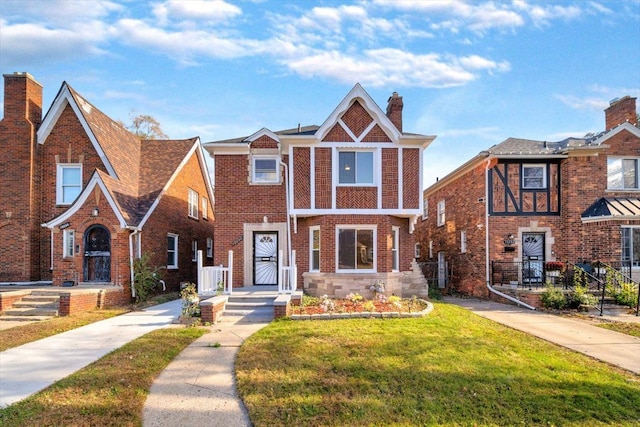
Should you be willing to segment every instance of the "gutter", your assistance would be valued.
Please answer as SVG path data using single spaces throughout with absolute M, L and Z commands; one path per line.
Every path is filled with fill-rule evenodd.
M 489 169 L 488 167 L 490 163 L 491 157 L 486 160 L 485 167 L 485 263 L 486 285 L 490 292 L 515 303 L 519 306 L 522 306 L 531 310 L 536 310 L 536 308 L 519 300 L 518 299 L 494 289 L 491 285 L 489 261 L 490 257 L 489 234 L 489 194 L 488 179 Z
M 128 226 L 128 229 L 133 231 L 129 236 L 129 247 L 130 279 L 131 295 L 134 299 L 136 296 L 134 282 L 135 273 L 134 270 L 134 264 L 133 241 L 133 236 L 139 234 L 141 230 L 137 227 Z
M 290 193 L 289 182 L 288 165 L 281 160 L 279 162 L 281 166 L 283 166 L 285 173 L 285 187 L 287 218 L 287 254 L 289 266 L 291 267 L 292 263 L 291 232 L 291 218 Z M 297 230 L 297 219 L 296 221 L 296 232 Z

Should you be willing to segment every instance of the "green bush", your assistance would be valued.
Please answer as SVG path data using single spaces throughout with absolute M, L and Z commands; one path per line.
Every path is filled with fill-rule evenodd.
M 583 286 L 576 286 L 573 292 L 572 292 L 567 295 L 566 302 L 568 307 L 573 309 L 577 309 L 583 306 L 591 307 L 595 307 L 597 303 L 597 300 L 595 296 L 588 292 L 587 287 Z
M 562 291 L 556 288 L 551 284 L 547 282 L 545 291 L 541 295 L 541 300 L 543 307 L 551 309 L 564 309 L 567 305 L 567 301 L 565 296 Z
M 157 267 L 153 269 L 150 265 L 151 254 L 145 252 L 141 257 L 135 260 L 133 264 L 134 274 L 134 281 L 133 285 L 135 290 L 135 302 L 138 303 L 144 302 L 154 293 L 155 293 L 162 278 Z
M 633 308 L 637 306 L 638 302 L 638 286 L 632 283 L 621 283 L 612 293 L 612 295 L 615 299 L 618 304 L 627 306 Z
M 200 299 L 198 294 L 196 285 L 193 283 L 189 283 L 181 290 L 180 294 L 182 301 L 182 318 L 193 317 L 200 317 L 201 312 L 199 302 L 200 304 Z

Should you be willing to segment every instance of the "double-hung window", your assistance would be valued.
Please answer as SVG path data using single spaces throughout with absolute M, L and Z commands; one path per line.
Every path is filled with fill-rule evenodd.
M 213 256 L 213 238 L 209 237 L 207 237 L 206 242 L 206 257 L 208 258 L 212 258 Z
M 320 227 L 316 226 L 310 228 L 310 262 L 309 271 L 320 271 Z
M 523 164 L 522 167 L 522 189 L 543 189 L 547 187 L 546 180 L 546 170 L 545 165 L 539 164 Z
M 170 233 L 167 236 L 167 269 L 178 269 L 178 235 Z
M 192 242 L 192 260 L 193 262 L 197 262 L 197 258 L 198 244 L 196 239 L 193 239 Z
M 337 269 L 340 272 L 359 271 L 367 271 L 374 272 L 376 268 L 376 230 L 375 226 L 360 225 L 356 226 L 337 226 Z
M 201 198 L 202 210 L 202 218 L 206 220 L 207 218 L 208 220 L 208 199 L 204 197 Z
M 392 271 L 395 272 L 399 271 L 399 227 L 394 226 L 392 229 L 392 245 L 391 249 L 392 259 Z
M 74 257 L 75 238 L 75 234 L 74 230 L 65 229 L 63 232 L 63 257 L 65 258 Z
M 636 267 L 640 266 L 640 228 L 628 227 L 621 227 L 622 241 L 622 261 L 631 261 L 632 266 Z
M 350 185 L 348 184 L 363 185 L 374 185 L 374 160 L 373 151 L 338 151 L 339 180 L 339 184 Z
M 191 189 L 189 189 L 188 194 L 188 216 L 197 219 L 198 217 L 198 194 L 195 190 Z
M 445 200 L 442 200 L 438 202 L 437 207 L 437 226 L 443 226 L 445 223 Z
M 82 188 L 82 164 L 57 164 L 56 191 L 56 204 L 61 205 L 70 205 L 78 196 L 81 192 Z
M 254 156 L 252 159 L 252 182 L 259 184 L 268 184 L 279 183 L 278 164 L 278 157 L 258 156 Z
M 609 157 L 607 160 L 607 184 L 608 189 L 627 190 L 625 189 L 636 190 L 639 188 L 638 179 L 638 158 Z

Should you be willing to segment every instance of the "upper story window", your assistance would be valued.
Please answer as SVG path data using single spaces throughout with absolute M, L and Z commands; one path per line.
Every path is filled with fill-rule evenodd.
M 278 164 L 278 157 L 262 157 L 254 156 L 252 159 L 252 182 L 261 184 L 268 183 L 279 183 Z
M 445 200 L 442 200 L 438 202 L 437 207 L 437 226 L 443 226 L 445 223 Z
M 618 189 L 622 190 L 626 189 L 635 190 L 639 188 L 638 181 L 638 158 L 633 158 L 609 157 L 607 160 L 607 189 Z
M 543 189 L 547 187 L 546 180 L 546 169 L 545 165 L 526 165 L 526 164 L 522 166 L 522 189 Z
M 423 201 L 423 210 L 422 219 L 427 219 L 428 217 L 428 200 L 426 197 Z
M 208 199 L 204 197 L 201 198 L 202 210 L 202 218 L 204 219 L 208 219 Z
M 339 226 L 337 229 L 337 271 L 342 272 L 358 271 L 359 272 L 367 271 L 374 272 L 376 268 L 376 239 L 375 226 L 358 225 L 360 226 Z
M 339 151 L 339 184 L 374 185 L 374 160 L 373 151 Z
M 198 194 L 195 190 L 191 189 L 189 189 L 188 196 L 188 216 L 194 218 L 198 219 Z
M 178 235 L 170 233 L 167 236 L 167 269 L 178 269 Z
M 59 205 L 69 205 L 76 199 L 81 192 L 82 188 L 82 164 L 57 164 L 56 191 L 56 203 Z

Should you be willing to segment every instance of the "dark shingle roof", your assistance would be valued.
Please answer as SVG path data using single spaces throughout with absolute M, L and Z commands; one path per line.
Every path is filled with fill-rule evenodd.
M 319 126 L 315 125 L 309 125 L 307 126 L 303 126 L 299 128 L 295 128 L 282 130 L 273 132 L 274 134 L 279 135 L 298 135 L 303 136 L 310 135 L 314 135 L 319 128 Z M 241 137 L 224 140 L 211 141 L 204 144 L 218 144 L 241 143 L 246 143 L 249 136 L 245 136 Z
M 627 197 L 625 198 L 600 198 L 582 213 L 581 217 L 585 219 L 593 219 L 597 218 L 608 219 L 614 219 L 618 217 L 640 217 L 640 198 L 635 198 Z

